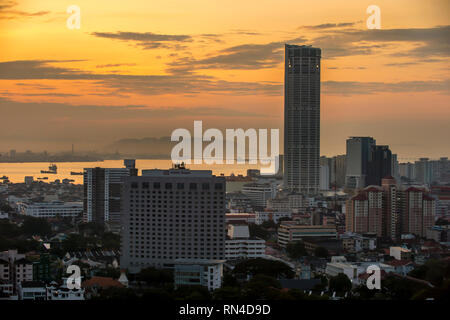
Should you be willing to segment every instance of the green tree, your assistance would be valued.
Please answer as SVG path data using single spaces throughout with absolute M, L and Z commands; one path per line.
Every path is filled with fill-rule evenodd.
M 286 247 L 286 251 L 288 256 L 292 259 L 298 259 L 302 257 L 307 255 L 307 251 L 306 250 L 303 242 L 301 241 L 296 241 L 294 242 L 289 242 Z
M 327 249 L 323 247 L 319 246 L 315 248 L 314 254 L 316 257 L 327 258 L 329 255 L 329 253 Z
M 26 235 L 31 236 L 36 235 L 44 237 L 51 235 L 51 226 L 49 222 L 45 219 L 41 218 L 27 217 L 24 220 L 22 227 L 22 232 Z
M 216 300 L 237 300 L 241 298 L 241 291 L 239 287 L 230 287 L 224 286 L 224 287 L 217 289 L 213 292 L 213 299 Z
M 351 290 L 352 286 L 352 284 L 350 280 L 345 274 L 341 273 L 337 274 L 339 275 L 330 278 L 329 284 L 329 288 L 330 292 L 332 292 L 343 293 Z
M 255 300 L 264 299 L 271 300 L 279 298 L 281 286 L 278 280 L 272 277 L 260 274 L 255 276 L 248 282 L 244 286 L 242 293 L 244 299 Z
M 252 259 L 245 260 L 236 265 L 233 271 L 233 274 L 238 275 L 245 276 L 249 275 L 253 276 L 260 275 L 264 275 L 275 278 L 292 278 L 295 274 L 291 267 L 284 262 L 271 260 L 260 258 Z
M 440 261 L 435 259 L 430 259 L 423 265 L 416 268 L 409 273 L 410 276 L 431 282 L 433 285 L 440 286 L 447 275 L 448 278 L 450 267 L 450 263 L 446 262 L 443 260 Z
M 143 269 L 137 274 L 137 279 L 144 282 L 148 285 L 156 287 L 160 287 L 165 285 L 166 284 L 172 284 L 174 280 L 172 271 L 164 269 L 158 269 L 151 267 Z

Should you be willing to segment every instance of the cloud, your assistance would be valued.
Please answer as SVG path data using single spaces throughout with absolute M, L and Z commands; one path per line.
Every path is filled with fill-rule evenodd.
M 59 61 L 51 60 L 19 60 L 15 61 L 0 62 L 0 79 L 9 80 L 42 79 L 88 80 L 95 80 L 95 84 L 100 84 L 110 88 L 115 88 L 117 93 L 128 93 L 133 92 L 148 95 L 168 94 L 191 93 L 204 93 L 227 94 L 231 92 L 237 95 L 250 95 L 254 94 L 273 95 L 280 95 L 282 92 L 282 83 L 266 81 L 254 82 L 234 82 L 222 80 L 211 76 L 207 76 L 191 74 L 145 75 L 133 75 L 114 73 L 99 73 L 85 72 L 77 69 L 54 66 L 50 65 L 53 63 L 66 62 L 70 62 L 70 60 L 63 60 Z
M 284 61 L 284 42 L 271 42 L 266 44 L 246 44 L 230 47 L 219 51 L 215 54 L 203 59 L 178 59 L 171 63 L 169 63 L 169 71 L 173 72 L 182 71 L 189 71 L 199 69 L 228 69 L 226 70 L 238 69 L 251 70 L 267 68 L 272 68 L 278 65 Z M 302 38 L 297 38 L 288 42 L 293 43 L 303 42 L 306 40 Z
M 444 57 L 450 56 L 450 44 L 447 37 L 450 33 L 450 26 L 438 26 L 431 28 L 384 29 L 364 30 L 328 30 L 322 35 L 313 39 L 312 44 L 321 48 L 325 58 L 332 58 L 342 56 L 348 56 L 366 54 L 374 54 L 378 49 L 389 48 L 396 48 L 396 42 L 416 44 L 415 48 L 407 50 L 403 50 L 394 54 L 392 56 L 421 58 L 437 56 Z
M 384 93 L 389 92 L 389 93 L 422 92 L 439 92 L 447 95 L 450 94 L 450 79 L 439 81 L 405 81 L 393 83 L 379 82 L 368 82 L 346 81 L 326 81 L 322 83 L 323 87 L 323 93 L 335 95 L 351 95 Z
M 96 65 L 96 68 L 108 68 L 124 66 L 136 66 L 136 63 L 119 63 L 115 64 L 108 64 Z
M 8 20 L 27 17 L 33 17 L 42 16 L 46 15 L 50 13 L 49 11 L 29 12 L 22 11 L 14 9 L 18 4 L 17 2 L 13 1 L 7 1 L 3 2 L 0 2 L 0 20 Z
M 328 23 L 316 25 L 308 26 L 300 26 L 298 29 L 320 30 L 322 30 L 335 28 L 352 27 L 361 22 L 362 21 L 357 21 L 359 22 L 354 22 L 334 23 Z
M 137 45 L 146 50 L 154 49 L 159 48 L 170 48 L 176 46 L 176 44 L 187 42 L 191 42 L 193 40 L 191 36 L 187 35 L 176 35 L 158 34 L 150 32 L 138 33 L 140 32 L 124 32 L 120 31 L 115 33 L 109 32 L 95 32 L 91 33 L 91 35 L 102 38 L 112 39 L 135 43 Z

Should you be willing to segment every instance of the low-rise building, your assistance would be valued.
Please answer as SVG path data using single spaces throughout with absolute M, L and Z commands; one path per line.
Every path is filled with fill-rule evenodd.
M 211 291 L 220 288 L 222 284 L 223 270 L 223 264 L 226 260 L 190 260 L 176 259 L 174 266 L 175 289 L 176 288 L 187 285 L 199 285 L 207 287 Z
M 21 214 L 34 217 L 41 218 L 68 217 L 75 217 L 80 215 L 83 211 L 83 202 L 73 202 L 51 201 L 53 202 L 34 203 L 22 202 L 18 203 L 18 209 Z
M 39 281 L 22 281 L 18 286 L 18 291 L 19 299 L 22 300 L 46 300 L 47 293 L 45 284 L 43 282 Z
M 84 295 L 84 288 L 77 288 L 69 289 L 67 286 L 67 279 L 63 279 L 63 284 L 59 285 L 55 282 L 50 283 L 46 288 L 46 296 L 47 300 L 55 300 L 59 301 L 72 300 L 85 300 Z
M 248 224 L 252 223 L 256 223 L 256 215 L 253 213 L 227 213 L 225 216 L 225 221 L 226 223 L 239 222 L 244 222 Z
M 282 222 L 278 230 L 278 243 L 281 247 L 285 247 L 290 242 L 300 241 L 306 238 L 313 237 L 320 237 L 332 239 L 336 239 L 337 237 L 336 226 L 327 226 L 319 225 L 315 226 L 305 225 L 299 225 L 287 223 Z
M 436 225 L 426 230 L 426 238 L 438 242 L 450 242 L 450 226 L 448 225 L 442 226 Z
M 410 260 L 411 258 L 411 250 L 401 247 L 390 247 L 390 256 L 394 257 L 397 260 Z
M 248 225 L 242 223 L 238 224 L 229 224 L 227 238 L 225 242 L 225 259 L 228 260 L 244 259 L 249 258 L 261 258 L 265 257 L 265 240 L 258 238 L 252 238 L 250 237 Z
M 377 239 L 376 234 L 372 233 L 361 234 L 348 232 L 339 236 L 342 241 L 343 249 L 348 252 L 358 252 L 371 250 L 375 250 L 377 247 Z
M 272 221 L 277 224 L 278 223 L 280 218 L 291 218 L 292 216 L 292 212 L 290 211 L 258 211 L 256 212 L 255 213 L 255 220 L 256 224 L 260 225 L 264 222 L 268 221 Z

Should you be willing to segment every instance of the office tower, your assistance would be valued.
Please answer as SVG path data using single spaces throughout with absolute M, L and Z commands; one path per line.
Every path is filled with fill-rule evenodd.
M 346 186 L 349 188 L 364 188 L 367 184 L 367 179 L 369 168 L 369 160 L 371 157 L 372 147 L 376 145 L 376 141 L 371 137 L 352 137 L 346 141 Z
M 308 46 L 299 46 L 285 44 L 285 79 L 284 158 L 284 187 L 292 191 L 312 195 L 317 194 L 319 190 L 319 168 L 320 146 L 320 71 L 321 49 Z
M 422 237 L 426 235 L 426 230 L 434 225 L 435 207 L 435 200 L 430 196 L 426 190 L 420 188 L 408 187 L 407 189 L 402 191 L 402 220 L 401 233 L 406 234 L 414 234 Z
M 391 176 L 392 162 L 392 154 L 388 146 L 384 146 L 374 145 L 371 150 L 369 159 L 368 168 L 368 175 L 366 185 L 381 185 L 381 179 L 387 176 Z
M 399 189 L 396 183 L 396 180 L 392 177 L 386 177 L 382 179 L 383 199 L 383 223 L 384 237 L 393 239 L 394 240 L 398 239 L 400 236 L 401 227 L 400 223 L 401 211 L 401 205 L 399 202 L 400 198 Z
M 121 194 L 121 190 L 124 177 L 137 175 L 137 170 L 134 164 L 134 160 L 124 160 L 125 168 L 84 168 L 84 222 L 95 222 L 104 225 L 113 231 L 119 232 L 120 228 Z
M 122 227 L 121 234 L 121 267 L 128 269 L 131 273 L 138 272 L 143 268 L 152 267 L 172 268 L 176 261 L 181 259 L 194 261 L 208 259 L 224 259 L 225 251 L 225 178 L 213 176 L 210 170 L 189 170 L 181 166 L 177 166 L 172 169 L 166 170 L 142 170 L 142 176 L 125 178 L 123 187 Z
M 358 233 L 368 233 L 366 232 L 375 233 L 379 237 L 383 237 L 383 193 L 381 187 L 369 186 L 363 190 L 346 202 L 346 231 Z

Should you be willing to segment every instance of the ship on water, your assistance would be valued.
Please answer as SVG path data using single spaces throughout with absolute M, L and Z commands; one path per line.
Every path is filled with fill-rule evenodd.
M 50 170 L 41 170 L 41 173 L 52 174 L 56 174 L 57 172 L 57 166 L 54 164 L 50 164 L 49 169 Z
M 70 175 L 83 175 L 83 172 L 76 172 L 72 171 L 71 170 Z

